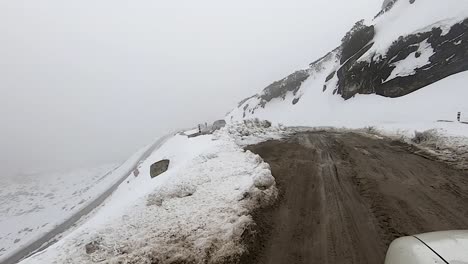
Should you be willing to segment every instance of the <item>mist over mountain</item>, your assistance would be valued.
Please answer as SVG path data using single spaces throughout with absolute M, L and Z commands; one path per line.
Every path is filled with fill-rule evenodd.
M 33 3 L 20 0 L 0 2 L 0 32 L 3 36 L 0 54 L 0 106 L 2 130 L 0 141 L 0 166 L 5 177 L 16 172 L 93 166 L 111 162 L 121 162 L 139 148 L 154 141 L 159 136 L 176 129 L 219 119 L 247 94 L 253 93 L 265 84 L 309 63 L 310 58 L 318 57 L 340 43 L 341 36 L 359 19 L 373 16 L 381 4 L 374 0 L 294 1 L 248 1 L 222 2 L 211 0 L 166 2 L 145 0 L 131 4 L 126 1 L 83 1 L 72 3 L 55 0 L 47 0 Z

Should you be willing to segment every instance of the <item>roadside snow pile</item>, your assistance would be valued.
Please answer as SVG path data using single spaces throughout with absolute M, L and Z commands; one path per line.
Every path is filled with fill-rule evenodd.
M 227 135 L 231 138 L 233 138 L 238 145 L 243 146 L 260 143 L 261 142 L 274 139 L 280 139 L 288 134 L 288 130 L 281 124 L 277 124 L 273 125 L 270 121 L 264 120 L 260 120 L 257 118 L 252 119 L 248 119 L 238 122 L 234 122 L 228 123 L 225 127 L 221 129 L 221 133 L 215 133 L 215 137 L 219 138 Z
M 24 264 L 43 263 L 208 263 L 223 263 L 238 258 L 245 250 L 241 242 L 248 233 L 253 222 L 250 214 L 255 208 L 271 203 L 278 196 L 275 182 L 268 165 L 259 156 L 244 150 L 235 143 L 238 136 L 237 132 L 245 129 L 231 126 L 224 128 L 214 134 L 192 138 L 182 135 L 177 135 L 170 139 L 158 150 L 140 165 L 138 177 L 131 175 L 93 217 L 76 230 L 48 249 L 20 263 Z M 149 173 L 151 164 L 162 159 L 167 159 L 171 161 L 168 171 L 151 180 Z M 252 126 L 250 134 L 256 134 L 260 130 Z
M 410 144 L 414 144 L 421 148 L 438 159 L 461 169 L 468 169 L 468 125 L 456 123 L 444 122 L 427 124 L 419 124 L 417 123 L 409 125 L 395 124 L 380 125 L 375 127 L 375 131 L 379 134 L 404 141 Z

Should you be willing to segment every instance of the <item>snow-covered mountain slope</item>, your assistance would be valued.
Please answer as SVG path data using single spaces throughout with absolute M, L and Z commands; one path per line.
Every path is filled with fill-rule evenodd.
M 348 123 L 371 124 L 376 121 L 401 122 L 416 119 L 420 120 L 455 119 L 457 111 L 468 111 L 462 99 L 467 95 L 462 86 L 468 79 L 467 74 L 460 74 L 438 84 L 443 78 L 468 70 L 468 0 L 391 0 L 384 3 L 383 10 L 371 21 L 360 21 L 347 33 L 339 47 L 322 58 L 310 64 L 308 69 L 300 70 L 281 80 L 270 85 L 260 93 L 243 101 L 227 116 L 226 121 L 256 117 L 290 125 L 344 125 Z
M 463 72 L 451 76 L 405 96 L 397 98 L 389 98 L 373 94 L 369 95 L 356 95 L 353 99 L 345 100 L 339 96 L 333 95 L 332 91 L 324 91 L 316 88 L 322 81 L 326 74 L 318 74 L 304 82 L 302 86 L 304 92 L 301 96 L 301 100 L 294 106 L 290 102 L 295 99 L 294 93 L 289 93 L 284 98 L 275 98 L 263 107 L 258 107 L 252 114 L 247 112 L 248 116 L 283 124 L 290 126 L 332 126 L 357 128 L 367 126 L 371 126 L 386 123 L 402 123 L 428 122 L 432 123 L 441 120 L 456 120 L 458 111 L 468 114 L 468 105 L 466 100 L 468 93 L 466 86 L 468 82 L 468 72 Z M 242 107 L 231 112 L 229 119 L 242 119 L 244 114 Z M 246 102 L 246 106 L 256 101 L 256 97 Z M 468 121 L 468 116 L 462 115 L 463 121 Z
M 104 191 L 109 186 L 116 182 L 120 175 L 114 172 L 118 164 L 111 164 L 89 169 L 83 169 L 66 172 L 22 174 L 20 182 L 2 179 L 0 183 L 0 263 L 7 256 L 25 246 L 34 240 L 63 222 Z
M 112 193 L 119 185 L 140 163 L 144 159 L 168 139 L 173 134 L 169 134 L 154 143 L 143 148 L 138 151 L 122 164 L 106 165 L 100 167 L 83 169 L 67 172 L 43 173 L 34 173 L 22 174 L 13 180 L 1 180 L 0 197 L 1 202 L 0 207 L 0 263 L 15 263 L 25 256 L 63 236 L 67 230 L 78 224 L 82 217 L 87 215 Z

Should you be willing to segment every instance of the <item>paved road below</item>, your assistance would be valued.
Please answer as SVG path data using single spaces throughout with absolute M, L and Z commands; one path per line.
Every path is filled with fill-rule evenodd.
M 292 263 L 296 264 L 305 263 L 383 263 L 387 248 L 391 241 L 401 236 L 439 230 L 468 229 L 468 175 L 458 170 L 453 169 L 444 164 L 412 153 L 411 147 L 400 142 L 367 137 L 353 133 L 308 132 L 297 134 L 285 140 L 267 142 L 247 148 L 260 156 L 270 164 L 280 190 L 280 198 L 276 205 L 256 212 L 254 216 L 261 235 L 251 247 L 251 254 L 241 263 Z

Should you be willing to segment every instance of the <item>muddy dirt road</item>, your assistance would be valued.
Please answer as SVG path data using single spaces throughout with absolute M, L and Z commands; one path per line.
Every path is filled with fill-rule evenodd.
M 410 146 L 399 142 L 368 137 L 353 133 L 309 132 L 297 134 L 283 141 L 271 141 L 248 147 L 253 152 L 258 154 L 270 164 L 280 190 L 280 197 L 276 205 L 256 212 L 254 217 L 258 225 L 260 236 L 256 242 L 251 245 L 251 253 L 242 263 L 296 264 L 303 263 L 383 263 L 388 245 L 394 239 L 402 236 L 438 230 L 457 229 L 468 229 L 468 174 L 451 168 L 442 163 L 428 159 L 412 153 Z

